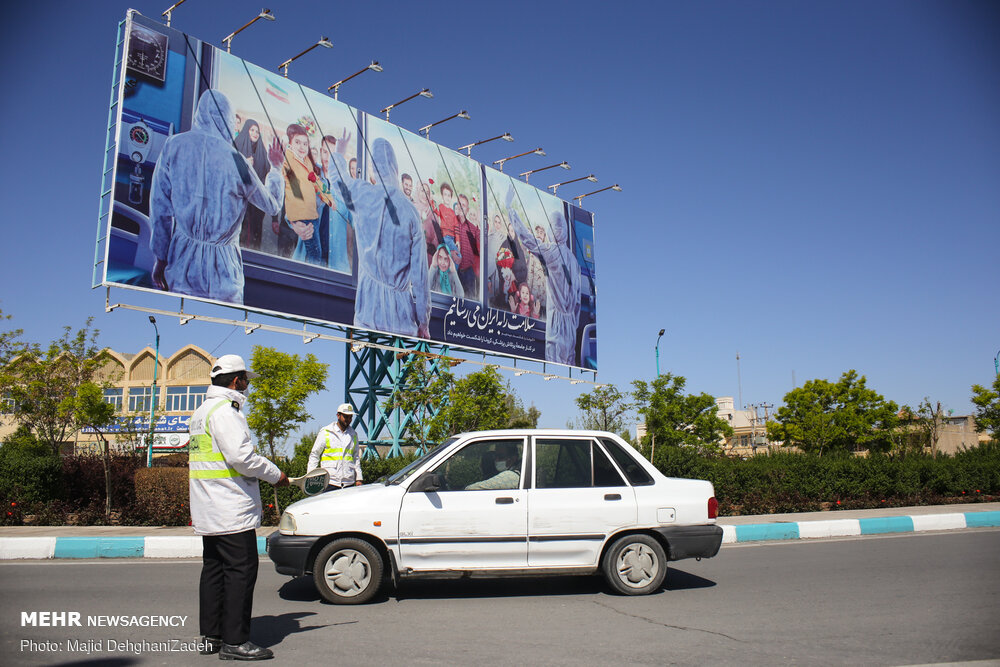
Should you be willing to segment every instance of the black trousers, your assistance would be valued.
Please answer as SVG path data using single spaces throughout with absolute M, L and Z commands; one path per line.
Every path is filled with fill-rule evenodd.
M 200 582 L 200 630 L 202 635 L 210 637 L 221 637 L 224 643 L 236 645 L 249 641 L 253 596 L 259 565 L 256 531 L 249 530 L 241 533 L 215 536 L 203 536 L 203 566 Z

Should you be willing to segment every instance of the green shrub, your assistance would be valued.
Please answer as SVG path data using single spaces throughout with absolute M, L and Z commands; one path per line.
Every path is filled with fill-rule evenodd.
M 134 477 L 135 489 L 135 503 L 123 517 L 124 522 L 135 525 L 155 525 L 178 526 L 189 525 L 191 517 L 189 503 L 189 473 L 186 467 L 154 467 L 137 470 Z

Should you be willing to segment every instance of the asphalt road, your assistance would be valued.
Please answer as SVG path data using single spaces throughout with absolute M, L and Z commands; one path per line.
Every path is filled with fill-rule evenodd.
M 278 659 L 269 664 L 615 664 L 863 664 L 892 665 L 1000 659 L 1000 556 L 1000 529 L 980 529 L 957 533 L 917 534 L 803 542 L 726 546 L 716 559 L 673 563 L 665 590 L 652 596 L 633 598 L 610 595 L 600 578 L 574 578 L 417 582 L 376 603 L 356 608 L 321 603 L 311 581 L 277 576 L 268 560 L 262 561 L 257 590 L 253 634 L 258 643 L 273 647 Z M 193 561 L 108 560 L 0 562 L 0 664 L 193 664 L 216 659 L 183 651 L 153 652 L 136 643 L 145 641 L 185 649 L 198 636 L 196 592 L 200 564 Z M 21 627 L 22 611 L 80 611 L 82 627 Z M 174 616 L 175 627 L 100 627 L 89 624 L 91 616 Z

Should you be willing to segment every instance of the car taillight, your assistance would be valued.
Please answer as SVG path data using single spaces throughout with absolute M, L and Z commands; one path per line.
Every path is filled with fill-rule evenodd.
M 714 496 L 709 498 L 708 503 L 708 518 L 712 519 L 717 518 L 718 514 L 718 501 Z

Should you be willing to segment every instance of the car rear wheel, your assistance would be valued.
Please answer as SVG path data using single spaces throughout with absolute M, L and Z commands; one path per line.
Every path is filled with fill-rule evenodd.
M 322 549 L 317 557 L 314 569 L 314 578 L 317 589 L 326 601 L 336 604 L 362 604 L 372 599 L 379 590 L 383 577 L 384 565 L 381 555 L 369 542 L 355 538 L 341 538 L 331 542 Z
M 617 539 L 606 552 L 602 565 L 604 576 L 611 587 L 617 592 L 624 595 L 642 595 L 656 591 L 662 586 L 667 570 L 667 558 L 662 545 L 653 537 L 643 534 L 631 534 Z

